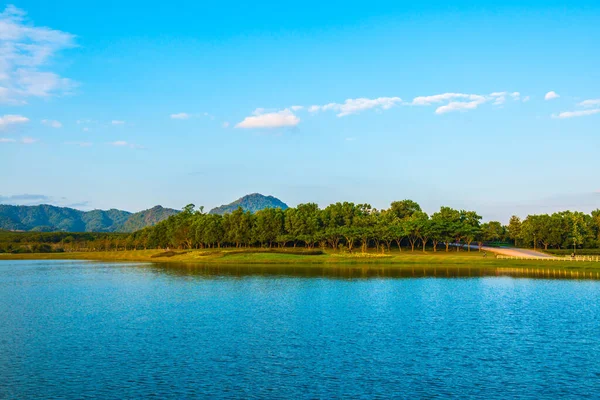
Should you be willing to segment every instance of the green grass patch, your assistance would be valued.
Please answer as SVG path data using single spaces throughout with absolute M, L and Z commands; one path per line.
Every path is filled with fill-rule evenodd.
M 277 248 L 269 249 L 261 249 L 250 248 L 246 249 L 224 250 L 223 249 L 222 254 L 229 256 L 229 255 L 244 254 L 278 254 L 295 255 L 308 256 L 323 255 L 326 253 L 319 249 L 287 249 L 283 248 L 281 249 Z
M 172 257 L 185 254 L 188 252 L 184 252 L 166 251 L 160 253 L 151 255 L 151 258 Z

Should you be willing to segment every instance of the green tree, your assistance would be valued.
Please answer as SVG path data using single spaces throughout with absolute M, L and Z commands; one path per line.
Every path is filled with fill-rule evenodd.
M 590 228 L 591 236 L 593 240 L 596 247 L 600 247 L 600 209 L 595 209 L 597 210 L 592 211 L 590 221 Z
M 182 212 L 168 219 L 167 228 L 167 234 L 171 245 L 176 248 L 183 248 L 190 249 L 193 245 L 195 236 L 193 233 L 193 222 L 195 204 L 188 204 L 183 208 Z
M 355 241 L 358 240 L 358 233 L 355 228 L 354 224 L 354 220 L 357 215 L 359 210 L 355 204 L 347 202 L 339 203 L 340 202 L 330 205 L 323 210 L 322 217 L 323 224 L 326 228 L 328 242 L 337 246 L 342 236 L 346 240 L 346 244 L 349 250 L 352 251 Z
M 584 240 L 585 232 L 585 227 L 584 218 L 581 213 L 576 213 L 572 215 L 572 223 L 571 236 L 573 241 L 574 247 L 583 244 Z
M 480 231 L 480 223 L 481 217 L 476 212 L 472 211 L 468 211 L 462 210 L 460 213 L 460 223 L 457 235 L 457 243 L 460 239 L 464 240 L 467 247 L 469 253 L 471 250 L 471 244 L 477 237 Z
M 430 219 L 428 225 L 428 229 L 429 235 L 431 239 L 434 252 L 437 252 L 437 248 L 439 243 L 443 240 L 443 228 L 442 230 L 443 224 L 438 219 L 435 212 Z
M 244 212 L 242 208 L 240 207 L 233 212 L 224 215 L 223 224 L 225 235 L 228 241 L 235 244 L 236 248 L 242 247 L 243 245 L 248 246 L 251 242 L 252 238 L 253 218 L 253 214 L 249 212 Z
M 461 215 L 459 211 L 448 207 L 441 207 L 439 211 L 433 214 L 432 218 L 435 222 L 439 240 L 443 241 L 445 244 L 445 249 L 448 253 L 450 244 L 456 237 L 458 232 L 460 232 L 461 224 Z
M 377 217 L 376 224 L 374 230 L 377 237 L 386 244 L 387 250 L 389 253 L 391 250 L 391 245 L 395 239 L 395 236 L 393 230 L 393 226 L 397 218 L 394 213 L 389 210 L 383 210 Z
M 210 214 L 205 216 L 206 224 L 205 222 L 204 236 L 203 238 L 205 243 L 211 247 L 216 247 L 220 248 L 225 236 L 223 225 L 223 217 L 220 215 L 214 214 Z
M 550 216 L 546 214 L 541 215 L 530 215 L 523 221 L 522 228 L 522 234 L 524 239 L 530 243 L 533 243 L 534 249 L 536 249 L 538 244 L 542 244 L 547 251 L 549 245 L 550 245 L 552 221 Z
M 427 242 L 427 223 L 428 217 L 426 213 L 420 211 L 414 213 L 409 217 L 405 221 L 405 230 L 408 239 L 411 246 L 411 251 L 414 251 L 415 245 L 418 239 Z
M 298 241 L 303 241 L 306 247 L 312 248 L 317 239 L 317 235 L 322 228 L 321 211 L 316 203 L 308 203 L 299 205 L 295 208 L 286 210 L 285 217 L 285 229 L 294 242 L 294 248 Z
M 261 245 L 268 244 L 270 249 L 277 239 L 284 231 L 284 212 L 279 208 L 267 208 L 256 212 L 254 217 L 253 232 L 252 238 L 258 241 Z
M 390 210 L 397 218 L 401 220 L 408 219 L 416 213 L 423 212 L 419 204 L 411 200 L 395 201 L 391 203 Z
M 515 246 L 516 248 L 518 244 L 518 240 L 522 239 L 521 238 L 522 232 L 522 224 L 521 219 L 517 216 L 513 215 L 510 219 L 508 226 L 508 232 L 509 238 L 513 240 Z

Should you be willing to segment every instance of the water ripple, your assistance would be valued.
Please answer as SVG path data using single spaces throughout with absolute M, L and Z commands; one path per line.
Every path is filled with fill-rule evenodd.
M 0 263 L 0 398 L 291 398 L 420 398 L 443 397 L 476 398 L 598 398 L 600 387 L 600 281 L 536 279 L 515 279 L 510 277 L 374 279 L 312 278 L 276 275 L 184 274 L 159 266 L 70 262 L 22 262 Z

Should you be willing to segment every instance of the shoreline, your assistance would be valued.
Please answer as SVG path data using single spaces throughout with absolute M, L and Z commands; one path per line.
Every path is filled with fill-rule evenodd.
M 487 258 L 475 251 L 469 252 L 411 252 L 407 251 L 387 253 L 354 253 L 324 252 L 320 254 L 313 252 L 258 249 L 220 249 L 167 251 L 156 250 L 141 250 L 98 252 L 34 253 L 11 254 L 5 253 L 0 254 L 0 261 L 19 260 L 80 260 L 114 262 L 180 263 L 204 265 L 296 265 L 328 267 L 360 265 L 398 269 L 409 268 L 416 266 L 446 266 L 456 268 L 518 268 L 555 269 L 592 272 L 600 272 L 600 262 L 580 261 L 573 261 L 558 259 L 500 259 L 489 253 Z

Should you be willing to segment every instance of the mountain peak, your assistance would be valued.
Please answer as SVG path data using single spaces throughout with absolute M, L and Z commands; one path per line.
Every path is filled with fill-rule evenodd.
M 238 199 L 232 203 L 220 206 L 213 209 L 208 213 L 213 214 L 219 214 L 221 215 L 235 211 L 239 206 L 245 211 L 256 212 L 268 208 L 280 208 L 284 210 L 290 207 L 276 197 L 270 195 L 266 196 L 259 193 L 252 193 Z

